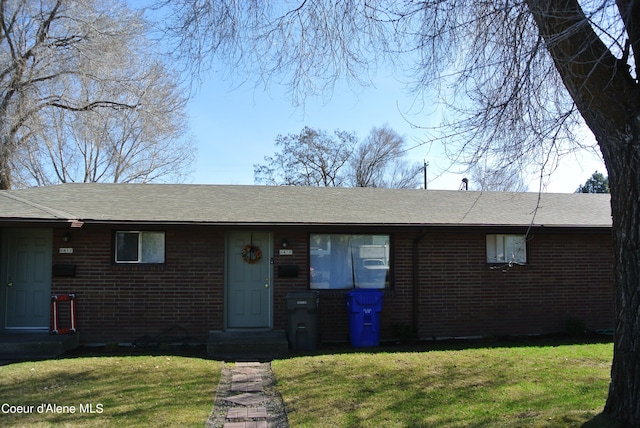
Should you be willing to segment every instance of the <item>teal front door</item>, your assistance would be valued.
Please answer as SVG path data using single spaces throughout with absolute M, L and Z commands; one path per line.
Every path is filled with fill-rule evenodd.
M 271 238 L 269 232 L 232 232 L 227 235 L 226 256 L 226 300 L 227 328 L 254 328 L 258 329 L 271 327 L 272 319 L 272 299 Z
M 3 267 L 6 310 L 5 329 L 33 330 L 48 329 L 50 325 L 52 250 L 52 231 L 48 229 L 6 229 L 4 234 L 5 238 Z

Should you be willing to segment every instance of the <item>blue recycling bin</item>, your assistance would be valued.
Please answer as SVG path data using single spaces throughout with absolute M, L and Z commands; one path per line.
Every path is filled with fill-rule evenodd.
M 377 289 L 355 289 L 345 293 L 346 302 L 349 319 L 349 334 L 352 347 L 368 347 L 379 346 L 380 338 L 380 313 L 382 308 L 383 292 Z

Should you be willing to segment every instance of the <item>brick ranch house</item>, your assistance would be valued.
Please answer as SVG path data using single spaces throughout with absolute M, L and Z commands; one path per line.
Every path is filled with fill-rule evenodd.
M 348 341 L 348 320 L 343 293 L 355 287 L 376 288 L 384 292 L 380 339 L 394 339 L 398 331 L 412 331 L 420 338 L 545 334 L 564 331 L 567 321 L 578 321 L 592 331 L 613 327 L 611 221 L 609 195 L 554 194 L 341 188 L 144 184 L 67 184 L 0 192 L 1 274 L 0 331 L 34 331 L 50 329 L 50 294 L 73 293 L 77 296 L 77 328 L 82 343 L 130 343 L 143 335 L 152 335 L 176 325 L 205 342 L 210 330 L 287 330 L 286 294 L 293 291 L 319 291 L 318 324 L 320 343 Z

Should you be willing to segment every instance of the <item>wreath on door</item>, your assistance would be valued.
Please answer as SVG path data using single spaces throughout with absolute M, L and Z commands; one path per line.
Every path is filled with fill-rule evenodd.
M 250 264 L 254 264 L 260 261 L 262 256 L 262 251 L 256 246 L 252 244 L 248 244 L 243 247 L 241 252 L 242 258 L 244 262 Z

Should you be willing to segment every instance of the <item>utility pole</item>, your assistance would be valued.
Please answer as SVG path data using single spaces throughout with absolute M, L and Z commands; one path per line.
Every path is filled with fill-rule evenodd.
M 424 177 L 424 188 L 426 191 L 427 187 L 427 168 L 429 165 L 429 164 L 425 159 L 424 161 L 423 171 Z

